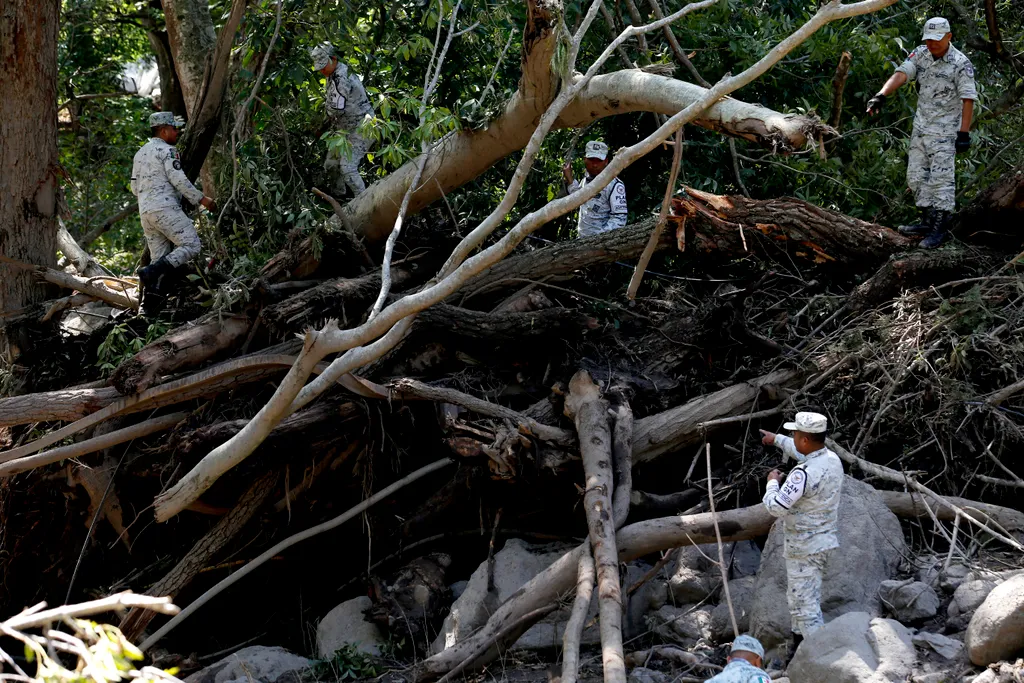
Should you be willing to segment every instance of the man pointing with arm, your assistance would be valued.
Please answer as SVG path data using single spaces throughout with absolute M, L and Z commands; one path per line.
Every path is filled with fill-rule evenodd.
M 926 43 L 912 51 L 880 91 L 868 101 L 867 112 L 872 115 L 881 111 L 888 97 L 907 82 L 917 80 L 919 87 L 919 96 L 908 157 L 907 182 L 914 195 L 921 216 L 917 223 L 898 228 L 905 234 L 926 235 L 920 246 L 934 249 L 944 241 L 955 206 L 955 154 L 966 152 L 971 145 L 970 132 L 975 102 L 978 98 L 974 77 L 974 69 L 969 59 L 951 44 L 952 35 L 949 22 L 940 16 L 926 21 L 923 38 Z
M 794 636 L 793 654 L 804 638 L 824 625 L 820 604 L 822 580 L 826 565 L 832 550 L 838 547 L 838 511 L 843 478 L 842 464 L 838 456 L 826 447 L 827 418 L 819 413 L 801 412 L 783 428 L 793 431 L 793 437 L 788 437 L 761 430 L 763 445 L 774 445 L 782 450 L 785 458 L 791 457 L 799 463 L 786 477 L 777 469 L 769 473 L 763 503 L 772 515 L 783 521 L 784 555 L 788 580 L 787 596 Z

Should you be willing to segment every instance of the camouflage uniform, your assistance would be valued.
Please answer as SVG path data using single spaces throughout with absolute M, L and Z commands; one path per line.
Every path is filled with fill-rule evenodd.
M 769 481 L 763 503 L 771 514 L 783 519 L 784 551 L 788 580 L 788 599 L 791 615 L 793 632 L 807 637 L 824 624 L 820 606 L 822 577 L 831 551 L 839 546 L 837 534 L 838 513 L 843 477 L 842 463 L 836 454 L 825 447 L 806 456 L 797 452 L 792 438 L 776 434 L 775 443 L 787 457 L 794 457 L 800 464 L 789 473 L 781 487 L 776 481 Z
M 743 659 L 736 658 L 729 662 L 722 672 L 707 681 L 706 683 L 771 683 L 771 679 L 766 672 Z
M 339 133 L 345 133 L 351 149 L 351 154 L 329 149 L 324 167 L 333 176 L 337 177 L 335 191 L 339 194 L 343 194 L 346 186 L 351 190 L 354 197 L 366 189 L 358 170 L 359 164 L 370 148 L 371 143 L 354 131 L 367 115 L 373 116 L 374 112 L 362 83 L 357 76 L 348 74 L 348 66 L 338 61 L 334 72 L 327 79 L 325 96 L 328 116 L 334 129 Z
M 616 177 L 596 195 L 580 207 L 577 227 L 578 231 L 578 237 L 587 237 L 625 226 L 627 219 L 627 213 L 626 190 L 623 182 Z M 570 194 L 585 187 L 592 179 L 588 177 L 581 182 L 574 180 L 568 187 L 566 191 Z
M 176 148 L 160 138 L 152 138 L 135 154 L 130 186 L 132 191 L 138 198 L 140 218 L 152 261 L 165 257 L 167 262 L 175 268 L 182 266 L 200 253 L 201 244 L 192 221 L 181 209 L 181 196 L 198 205 L 205 195 L 190 182 L 183 171 Z
M 951 45 L 944 56 L 936 60 L 924 45 L 916 48 L 896 70 L 905 73 L 909 81 L 918 80 L 919 95 L 908 157 L 907 183 L 915 195 L 916 205 L 951 212 L 955 211 L 955 141 L 961 122 L 963 99 L 978 100 L 972 63 L 964 54 Z

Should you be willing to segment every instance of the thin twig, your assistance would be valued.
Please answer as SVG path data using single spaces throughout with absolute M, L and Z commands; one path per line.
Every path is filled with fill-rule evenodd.
M 731 623 L 735 638 L 740 635 L 729 588 L 728 569 L 725 562 L 723 545 L 715 507 L 714 495 L 711 477 L 711 467 L 710 442 L 706 446 L 707 484 L 710 504 L 710 510 L 714 525 L 718 551 L 718 564 L 722 579 L 723 588 L 729 612 Z

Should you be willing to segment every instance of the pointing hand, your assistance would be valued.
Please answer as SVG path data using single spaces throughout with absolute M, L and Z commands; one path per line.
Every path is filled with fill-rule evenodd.
M 759 430 L 762 437 L 762 444 L 766 446 L 774 445 L 776 435 L 768 431 L 762 429 Z

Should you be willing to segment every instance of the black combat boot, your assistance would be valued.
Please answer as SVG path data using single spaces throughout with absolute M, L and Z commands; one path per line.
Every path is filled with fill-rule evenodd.
M 926 249 L 934 249 L 941 245 L 947 237 L 952 216 L 951 211 L 935 210 L 932 229 L 926 237 L 921 241 L 920 246 Z
M 934 211 L 931 207 L 919 207 L 920 214 L 918 222 L 912 224 L 899 226 L 898 230 L 901 234 L 908 235 L 922 235 L 930 233 L 933 229 Z
M 150 292 L 155 293 L 163 293 L 166 289 L 164 285 L 169 276 L 176 270 L 174 266 L 167 261 L 166 257 L 162 257 L 139 270 L 139 275 L 140 281 L 144 288 Z

